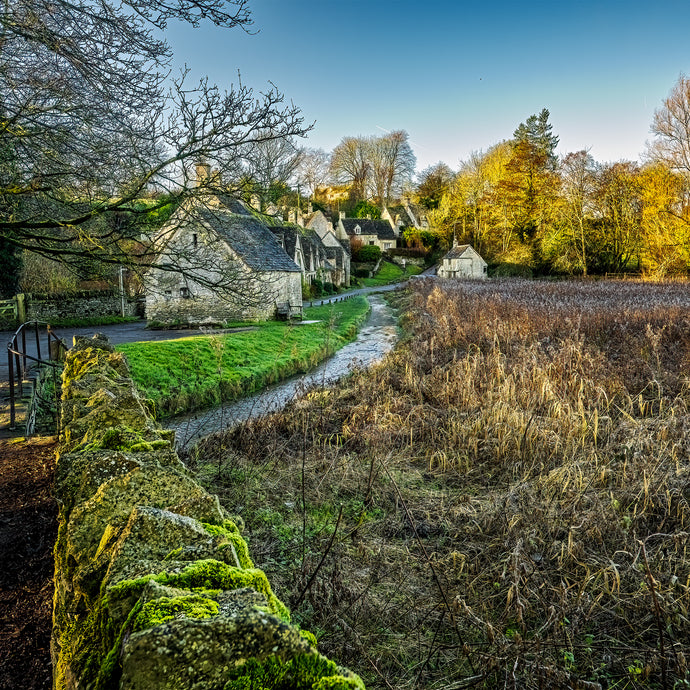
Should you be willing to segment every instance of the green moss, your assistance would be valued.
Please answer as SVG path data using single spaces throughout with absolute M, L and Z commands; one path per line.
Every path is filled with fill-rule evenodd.
M 109 690 L 116 687 L 119 674 L 119 661 L 122 642 L 124 635 L 131 630 L 132 622 L 142 608 L 141 602 L 136 602 L 124 623 L 118 630 L 107 614 L 107 603 L 102 598 L 85 619 L 74 621 L 62 627 L 59 641 L 61 654 L 54 673 L 55 687 L 65 687 L 65 669 L 81 669 L 80 682 L 93 690 Z
M 343 676 L 335 663 L 318 654 L 301 655 L 285 661 L 274 656 L 261 661 L 250 659 L 242 666 L 232 672 L 229 681 L 224 685 L 224 690 L 310 690 L 315 689 L 324 690 L 328 688 L 344 690 L 364 690 L 364 685 L 357 675 Z
M 121 426 L 107 428 L 99 439 L 79 449 L 84 452 L 98 450 L 115 450 L 124 451 L 131 450 L 135 452 L 140 451 L 149 451 L 153 450 L 153 446 L 142 437 L 140 433 L 130 428 Z
M 183 616 L 191 618 L 207 618 L 218 614 L 219 607 L 217 602 L 201 595 L 193 594 L 188 596 L 174 597 L 164 597 L 147 602 L 142 607 L 134 622 L 133 631 L 138 631 L 156 626 L 173 619 Z
M 145 442 L 139 442 L 132 445 L 129 450 L 132 452 L 149 452 L 153 451 L 153 447 L 151 443 L 143 441 Z
M 300 630 L 300 635 L 304 638 L 316 649 L 318 645 L 317 637 L 311 632 L 307 630 Z
M 152 580 L 166 585 L 208 594 L 210 590 L 230 590 L 249 587 L 264 595 L 268 603 L 269 611 L 286 622 L 290 622 L 290 613 L 286 606 L 275 596 L 263 571 L 253 568 L 243 569 L 234 567 L 212 559 L 191 562 L 182 572 L 173 574 L 165 572 L 149 575 L 133 580 L 122 581 L 110 589 L 109 598 L 122 600 L 127 598 L 134 599 L 140 596 L 146 584 Z
M 290 621 L 289 609 L 273 594 L 267 578 L 263 571 L 254 568 L 244 569 L 237 568 L 215 560 L 209 559 L 193 562 L 180 573 L 169 575 L 165 573 L 154 578 L 160 583 L 176 587 L 201 591 L 213 589 L 232 590 L 246 587 L 251 588 L 264 595 L 268 603 L 269 610 L 286 622 Z
M 254 565 L 250 557 L 247 544 L 240 534 L 239 530 L 234 522 L 228 520 L 223 522 L 222 526 L 206 523 L 202 523 L 205 530 L 214 536 L 221 537 L 227 540 L 228 545 L 232 545 L 237 556 L 239 563 L 242 568 L 253 568 Z

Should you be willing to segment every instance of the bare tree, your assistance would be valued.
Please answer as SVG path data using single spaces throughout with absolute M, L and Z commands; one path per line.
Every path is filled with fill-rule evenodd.
M 681 73 L 677 82 L 664 102 L 662 106 L 655 111 L 651 131 L 657 137 L 649 146 L 648 155 L 651 159 L 663 162 L 673 169 L 678 171 L 686 176 L 690 176 L 690 79 Z
M 206 19 L 219 26 L 247 29 L 252 24 L 246 0 L 76 0 L 13 0 L 0 5 L 0 238 L 16 246 L 78 266 L 82 261 L 116 264 L 152 265 L 157 261 L 148 236 L 157 229 L 153 216 L 188 199 L 206 199 L 210 192 L 228 191 L 220 183 L 224 172 L 233 175 L 244 166 L 252 146 L 291 139 L 308 131 L 298 108 L 284 104 L 283 96 L 273 86 L 257 96 L 241 82 L 226 93 L 204 80 L 192 86 L 186 73 L 169 80 L 170 47 L 154 33 L 173 18 L 195 25 Z M 218 170 L 218 175 L 197 176 L 193 164 L 202 159 Z
M 336 183 L 352 184 L 352 196 L 358 200 L 366 198 L 367 185 L 370 179 L 371 171 L 370 150 L 371 138 L 359 136 L 361 137 L 346 137 L 336 146 L 331 155 L 330 172 Z
M 302 150 L 295 145 L 293 137 L 274 137 L 270 131 L 256 133 L 266 138 L 250 142 L 247 147 L 245 156 L 246 160 L 245 173 L 255 184 L 255 188 L 264 203 L 273 184 L 286 185 L 288 181 L 295 173 L 303 156 Z
M 379 204 L 386 205 L 394 192 L 400 193 L 404 183 L 409 182 L 413 176 L 416 163 L 416 158 L 408 142 L 408 133 L 402 130 L 398 130 L 386 135 L 372 139 L 369 145 L 369 156 L 371 163 L 371 178 L 374 195 Z
M 587 276 L 586 231 L 587 218 L 592 216 L 592 197 L 594 193 L 596 184 L 596 166 L 593 158 L 586 149 L 577 152 L 567 154 L 561 162 L 560 170 L 561 176 L 561 189 L 565 202 L 562 213 L 565 224 L 570 229 L 571 244 L 576 250 L 582 269 L 583 275 Z
M 329 172 L 330 160 L 330 156 L 322 149 L 305 148 L 303 149 L 301 158 L 296 170 L 295 175 L 297 182 L 304 185 L 309 193 L 313 195 L 318 187 L 323 186 L 327 181 Z

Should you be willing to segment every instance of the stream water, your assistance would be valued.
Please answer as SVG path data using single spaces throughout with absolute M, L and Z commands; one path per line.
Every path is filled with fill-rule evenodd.
M 167 427 L 175 430 L 178 448 L 188 447 L 203 437 L 215 432 L 232 427 L 242 422 L 281 410 L 293 398 L 313 388 L 332 384 L 357 367 L 364 368 L 380 360 L 394 346 L 397 336 L 396 319 L 389 305 L 378 295 L 369 295 L 371 311 L 357 338 L 307 374 L 293 377 L 253 395 L 207 410 L 171 418 L 164 423 Z

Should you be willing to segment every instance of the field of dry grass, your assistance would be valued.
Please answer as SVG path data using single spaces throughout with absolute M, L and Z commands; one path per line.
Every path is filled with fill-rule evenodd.
M 281 414 L 208 439 L 189 460 L 232 512 L 243 516 L 253 555 L 299 623 L 317 634 L 321 650 L 359 673 L 371 688 L 581 688 L 690 688 L 690 320 L 690 289 L 684 284 L 499 282 L 443 284 L 421 280 L 401 301 L 405 336 L 399 348 L 375 369 L 355 374 L 336 389 L 313 393 Z

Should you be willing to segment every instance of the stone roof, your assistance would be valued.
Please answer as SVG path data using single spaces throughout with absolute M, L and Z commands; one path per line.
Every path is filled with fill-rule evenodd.
M 241 213 L 234 213 L 224 209 L 203 208 L 197 211 L 200 218 L 225 241 L 228 245 L 244 262 L 250 268 L 257 271 L 271 271 L 300 272 L 299 268 L 288 255 L 270 229 L 245 210 L 246 215 Z
M 228 194 L 218 194 L 217 197 L 221 205 L 227 210 L 233 213 L 241 215 L 252 215 L 251 211 L 247 208 L 243 202 Z
M 474 254 L 484 261 L 480 255 L 473 249 L 471 245 L 467 244 L 461 245 L 455 245 L 451 248 L 449 252 L 443 256 L 443 260 L 447 259 L 449 260 L 454 259 L 458 259 L 464 256 L 468 251 L 472 254 Z
M 268 226 L 268 228 L 279 241 L 282 239 L 282 246 L 290 258 L 294 258 L 295 256 L 297 241 L 297 232 L 293 227 L 287 226 Z
M 356 236 L 355 227 L 359 226 L 361 230 L 361 234 L 375 235 L 380 239 L 387 239 L 396 240 L 397 238 L 389 222 L 384 220 L 377 220 L 357 218 L 343 218 L 341 221 L 346 232 L 350 236 Z

